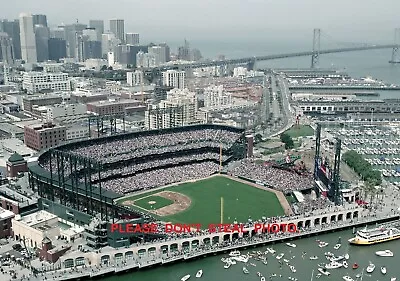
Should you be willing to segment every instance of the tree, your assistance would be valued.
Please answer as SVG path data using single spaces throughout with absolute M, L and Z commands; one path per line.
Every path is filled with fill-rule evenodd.
M 374 186 L 379 185 L 382 183 L 381 173 L 378 171 L 373 169 L 371 165 L 359 154 L 355 151 L 354 150 L 350 150 L 343 154 L 343 161 L 358 174 L 360 175 L 360 176 L 363 180 L 368 182 Z
M 105 65 L 103 65 L 100 70 L 100 71 L 104 71 L 107 70 L 107 66 Z
M 290 149 L 294 148 L 294 144 L 293 140 L 290 135 L 286 134 L 287 133 L 283 133 L 280 135 L 280 139 L 285 145 L 285 149 Z

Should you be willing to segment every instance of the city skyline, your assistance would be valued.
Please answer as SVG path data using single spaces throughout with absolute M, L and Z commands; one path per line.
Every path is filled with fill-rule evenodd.
M 113 7 L 126 7 L 126 9 L 118 9 L 117 13 L 109 13 L 109 2 L 102 0 L 94 1 L 90 0 L 82 1 L 73 0 L 57 3 L 57 9 L 53 8 L 54 3 L 47 0 L 40 0 L 33 2 L 28 2 L 19 0 L 9 4 L 0 13 L 0 18 L 15 19 L 22 12 L 47 15 L 50 28 L 62 23 L 69 24 L 77 21 L 88 24 L 90 19 L 102 19 L 106 24 L 111 19 L 116 18 L 125 19 L 125 32 L 138 32 L 145 42 L 176 40 L 185 37 L 195 41 L 200 39 L 221 40 L 221 32 L 224 32 L 224 40 L 233 39 L 239 36 L 244 39 L 259 39 L 259 31 L 266 36 L 276 39 L 296 36 L 300 38 L 308 35 L 313 28 L 321 28 L 336 38 L 344 40 L 352 39 L 357 40 L 387 41 L 393 38 L 393 29 L 400 26 L 396 12 L 400 7 L 400 2 L 392 0 L 385 1 L 385 5 L 372 0 L 364 1 L 359 0 L 348 2 L 340 0 L 334 2 L 310 0 L 305 0 L 297 2 L 289 0 L 278 1 L 266 1 L 252 0 L 244 2 L 236 0 L 232 1 L 220 1 L 216 3 L 206 1 L 186 3 L 181 0 L 152 3 L 121 0 L 113 1 Z M 94 12 L 88 13 L 93 7 L 97 7 Z M 190 21 L 184 16 L 190 14 Z M 108 23 L 105 30 L 109 30 Z

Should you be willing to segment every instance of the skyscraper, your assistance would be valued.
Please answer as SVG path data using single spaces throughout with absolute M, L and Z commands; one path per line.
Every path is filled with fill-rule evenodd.
M 11 66 L 14 62 L 14 57 L 12 40 L 10 36 L 6 33 L 4 32 L 0 32 L 0 61 L 4 62 L 7 64 L 11 64 Z
M 37 61 L 40 62 L 47 61 L 49 58 L 49 49 L 48 44 L 49 38 L 50 36 L 48 27 L 45 26 L 41 24 L 37 24 L 36 26 L 35 24 L 35 37 L 36 43 Z
M 50 38 L 49 41 L 48 46 L 49 44 L 49 59 L 52 60 L 53 60 L 58 62 L 61 58 L 66 58 L 67 54 L 66 53 L 66 42 L 64 39 L 56 38 Z
M 48 27 L 47 22 L 47 17 L 46 15 L 38 14 L 34 14 L 33 16 L 32 14 L 33 23 L 34 27 L 36 25 L 43 25 L 44 27 Z
M 110 21 L 110 31 L 115 34 L 116 38 L 120 40 L 122 44 L 124 41 L 125 43 L 125 37 L 124 24 L 124 20 L 120 19 L 113 19 L 111 20 Z
M 139 33 L 126 33 L 126 44 L 135 45 L 139 45 L 140 43 L 139 37 Z
M 20 24 L 20 28 L 21 50 L 21 55 L 23 60 L 27 63 L 33 63 L 37 62 L 36 43 L 35 35 L 34 31 L 33 20 L 32 15 L 28 14 L 22 13 L 19 18 Z
M 0 31 L 7 33 L 12 39 L 12 41 L 14 52 L 15 59 L 21 59 L 21 48 L 20 33 L 19 20 L 17 19 L 13 21 L 4 20 L 0 21 Z
M 97 41 L 101 41 L 101 36 L 104 32 L 104 21 L 102 20 L 89 20 L 89 28 L 94 28 L 96 30 L 97 34 Z

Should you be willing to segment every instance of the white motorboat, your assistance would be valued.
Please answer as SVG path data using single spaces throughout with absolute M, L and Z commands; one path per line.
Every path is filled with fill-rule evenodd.
M 341 267 L 344 266 L 340 263 L 334 261 L 329 264 L 325 265 L 325 269 L 336 269 Z
M 232 259 L 227 259 L 227 263 L 230 263 L 232 265 L 236 265 L 237 264 L 236 260 Z
M 267 259 L 266 261 L 265 259 L 263 262 L 264 265 L 267 265 L 268 263 Z
M 196 274 L 196 278 L 201 278 L 203 274 L 203 270 L 200 269 Z
M 231 257 L 230 260 L 235 260 L 241 262 L 247 263 L 249 258 L 250 257 L 246 256 L 242 255 L 242 256 Z
M 348 264 L 347 261 L 343 261 L 343 263 L 342 264 L 344 268 L 348 268 Z
M 379 251 L 375 252 L 376 255 L 382 257 L 393 257 L 394 255 L 392 251 L 388 250 L 382 250 L 384 251 Z
M 372 273 L 375 269 L 376 266 L 372 263 L 370 263 L 367 268 L 366 271 L 368 273 Z
M 247 268 L 245 267 L 242 268 L 243 272 L 243 273 L 248 274 L 249 272 Z
M 338 257 L 334 257 L 329 260 L 334 261 L 340 261 L 346 258 L 343 256 L 336 256 Z
M 266 281 L 266 280 L 264 276 L 263 275 L 260 279 L 260 281 Z
M 392 281 L 396 281 L 398 279 L 395 277 L 393 277 L 389 280 Z
M 349 276 L 343 276 L 343 279 L 346 281 L 354 281 L 354 279 Z
M 229 253 L 229 256 L 234 257 L 240 256 L 241 255 L 240 251 L 236 250 L 232 251 Z
M 387 270 L 385 266 L 382 266 L 381 269 L 381 273 L 385 275 L 387 272 Z
M 287 246 L 295 248 L 297 247 L 297 245 L 292 243 L 286 243 Z
M 335 245 L 334 248 L 336 250 L 337 250 L 341 247 L 341 243 L 340 245 L 339 243 Z
M 318 246 L 321 248 L 325 247 L 329 245 L 329 243 L 321 241 L 321 243 L 320 241 Z
M 329 273 L 325 268 L 318 268 L 318 271 L 322 274 L 326 276 L 329 276 L 330 275 L 330 271 Z
M 189 273 L 188 275 L 186 275 L 180 279 L 182 280 L 180 281 L 187 281 L 190 277 Z
M 224 266 L 225 269 L 228 269 L 231 265 L 231 263 L 226 263 Z
M 280 254 L 276 256 L 276 259 L 280 260 L 284 255 L 284 253 L 280 253 Z
M 295 273 L 296 271 L 295 267 L 291 265 L 289 267 L 292 272 Z
M 350 256 L 347 252 L 344 256 L 345 259 L 348 260 L 350 259 Z
M 313 260 L 317 260 L 318 258 L 318 256 L 312 256 L 308 259 Z
M 271 248 L 267 248 L 267 251 L 272 254 L 275 254 L 277 252 L 275 250 Z

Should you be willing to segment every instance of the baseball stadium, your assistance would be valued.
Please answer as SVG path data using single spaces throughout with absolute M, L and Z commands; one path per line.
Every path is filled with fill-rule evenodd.
M 194 125 L 185 127 L 121 134 L 69 143 L 58 146 L 41 153 L 29 166 L 30 185 L 40 196 L 40 207 L 53 213 L 62 219 L 84 226 L 88 245 L 94 248 L 100 248 L 108 245 L 114 247 L 125 247 L 139 241 L 150 241 L 165 237 L 166 233 L 128 234 L 107 231 L 112 223 L 135 224 L 155 222 L 161 226 L 166 222 L 208 225 L 212 223 L 245 223 L 251 220 L 284 215 L 291 211 L 283 191 L 273 188 L 259 179 L 247 180 L 254 172 L 251 165 L 244 160 L 252 148 L 253 142 L 252 137 L 246 136 L 244 130 L 227 126 L 213 125 Z M 271 176 L 278 176 L 296 184 L 302 183 L 304 187 L 311 188 L 311 181 L 306 183 L 296 180 L 294 173 L 283 171 L 278 173 L 272 172 Z

